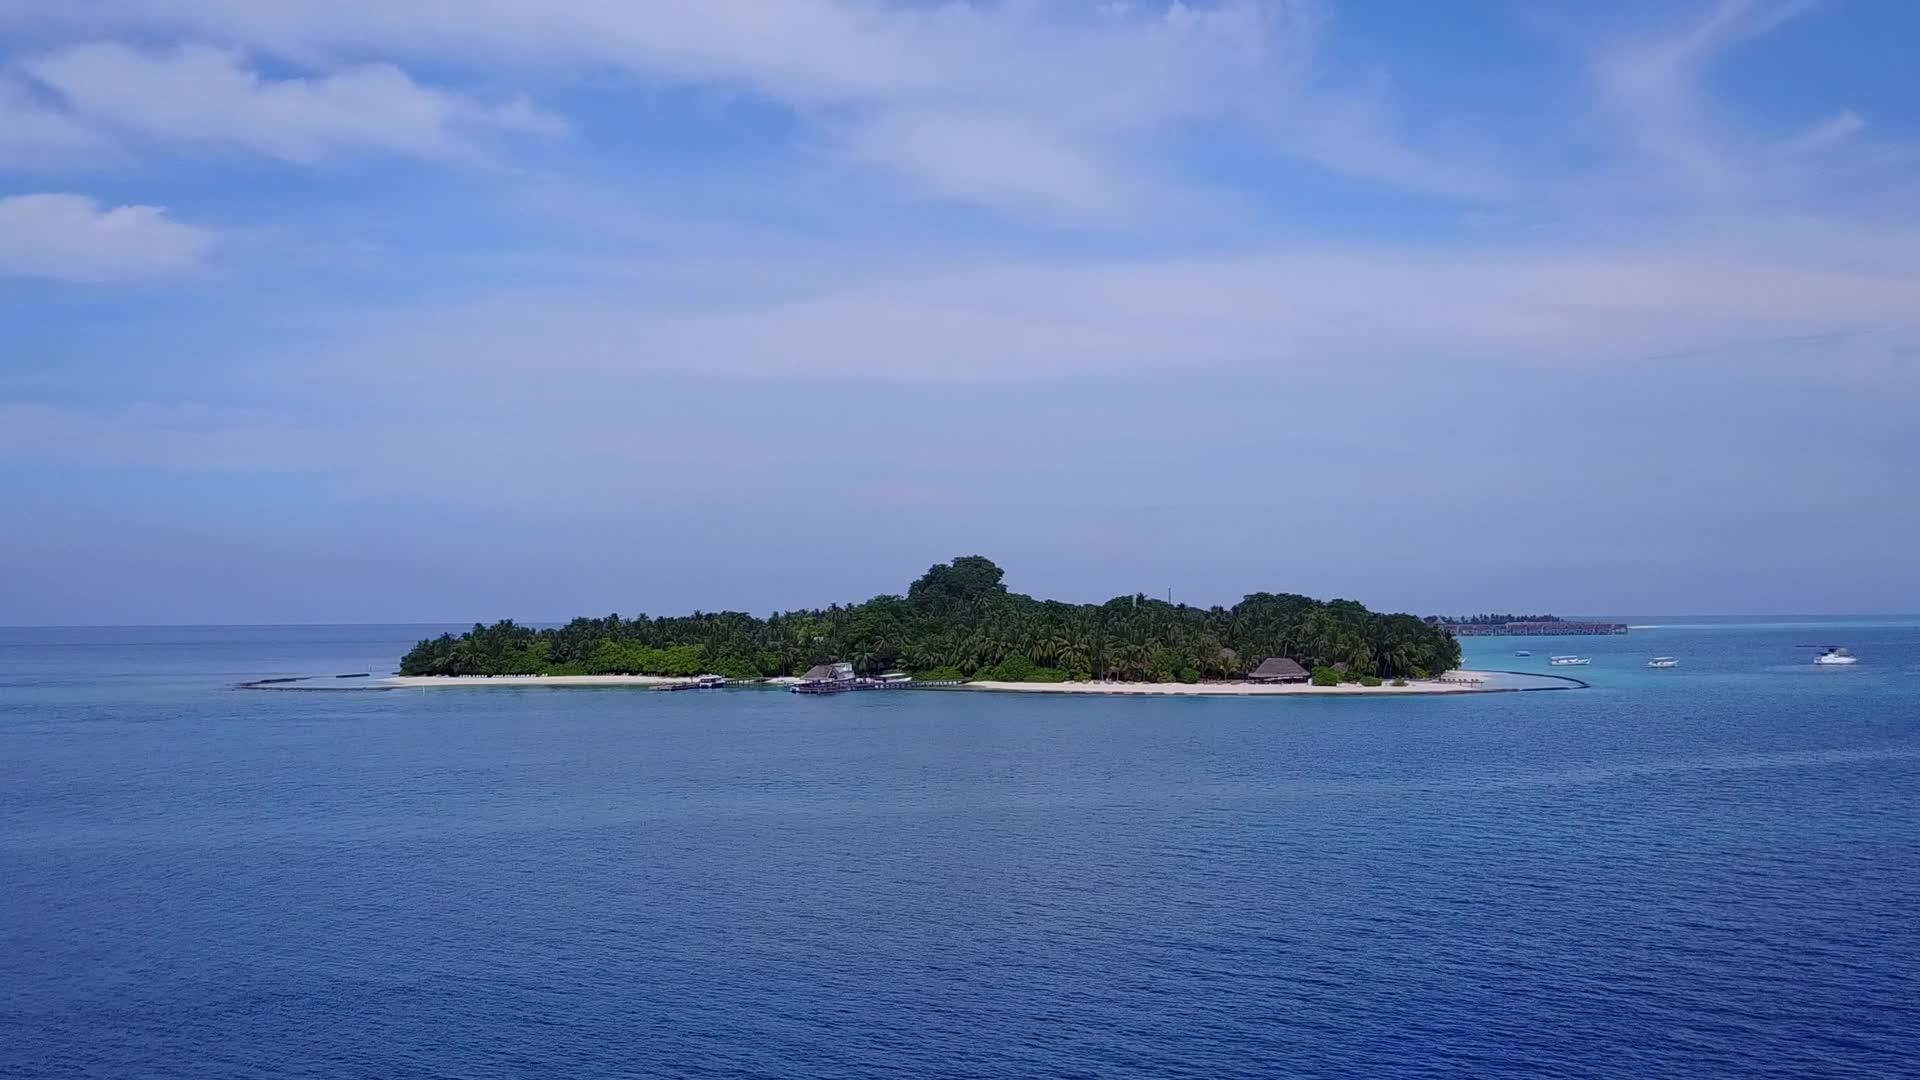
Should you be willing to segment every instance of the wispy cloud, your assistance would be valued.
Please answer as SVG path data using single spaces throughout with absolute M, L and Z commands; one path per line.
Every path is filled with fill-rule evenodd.
M 35 276 L 83 282 L 97 282 L 150 277 L 178 272 L 195 266 L 214 244 L 211 231 L 171 220 L 162 208 L 151 206 L 106 207 L 83 195 L 52 193 L 0 197 L 0 275 Z
M 1843 110 L 1779 142 L 1777 149 L 1782 155 L 1795 156 L 1816 153 L 1845 142 L 1864 130 L 1867 126 L 1864 118 L 1851 110 Z
M 1670 197 L 1762 199 L 1790 196 L 1810 178 L 1808 166 L 1833 167 L 1832 155 L 1810 163 L 1813 155 L 1839 149 L 1867 126 L 1863 116 L 1844 108 L 1812 127 L 1785 134 L 1745 120 L 1710 91 L 1712 69 L 1739 46 L 1777 32 L 1795 20 L 1817 12 L 1820 6 L 1808 0 L 1718 0 L 1675 28 L 1604 45 L 1592 51 L 1592 66 L 1603 107 L 1620 127 L 1641 171 L 1641 181 Z
M 1243 255 L 1117 259 L 1091 264 L 1041 259 L 948 257 L 862 269 L 819 259 L 730 265 L 696 258 L 655 263 L 595 288 L 575 279 L 564 291 L 509 288 L 467 304 L 358 323 L 367 334 L 327 346 L 331 363 L 353 367 L 361 377 L 444 387 L 441 393 L 486 395 L 493 378 L 533 365 L 616 395 L 664 375 L 770 378 L 836 377 L 941 384 L 1046 380 L 1103 373 L 1307 379 L 1348 390 L 1420 379 L 1425 372 L 1463 363 L 1520 377 L 1644 365 L 1665 354 L 1729 350 L 1748 374 L 1760 374 L 1782 354 L 1750 342 L 1848 330 L 1871 331 L 1861 349 L 1830 349 L 1830 363 L 1888 362 L 1892 345 L 1920 343 L 1920 263 L 1897 250 L 1920 234 L 1859 239 L 1883 252 L 1873 261 L 1780 237 L 1762 259 L 1693 236 L 1664 246 L 1612 245 L 1566 250 L 1511 248 L 1439 253 L 1326 246 Z M 680 284 L 655 303 L 644 299 L 669 280 Z
M 519 98 L 492 104 L 418 84 L 390 63 L 360 64 L 312 77 L 266 78 L 239 52 L 200 44 L 145 51 L 116 42 L 94 42 L 24 59 L 15 66 L 14 87 L 0 75 L 0 106 L 22 125 L 9 139 L 16 163 L 28 164 L 41 153 L 57 160 L 121 139 L 138 143 L 242 149 L 293 162 L 312 163 L 339 152 L 366 151 L 439 159 L 481 156 L 488 141 L 506 135 L 554 135 L 565 130 L 564 122 Z
M 832 0 L 610 5 L 580 0 L 489 0 L 449 9 L 368 1 L 114 0 L 64 11 L 0 3 L 0 20 L 85 33 L 175 32 L 237 43 L 251 52 L 193 44 L 143 50 L 95 41 L 17 61 L 35 94 L 15 98 L 85 135 L 243 148 L 300 163 L 356 149 L 445 157 L 492 133 L 549 131 L 558 123 L 520 103 L 421 84 L 392 65 L 408 63 L 461 87 L 481 68 L 541 87 L 564 85 L 584 69 L 619 71 L 621 83 L 720 90 L 778 104 L 800 122 L 803 144 L 890 179 L 886 192 L 991 206 L 1021 225 L 1037 219 L 1137 235 L 1152 222 L 1150 250 L 1049 251 L 1038 232 L 924 254 L 879 228 L 856 236 L 835 218 L 831 258 L 807 229 L 754 231 L 726 218 L 762 193 L 782 193 L 815 158 L 789 153 L 764 176 L 737 177 L 706 228 L 679 205 L 651 206 L 613 175 L 593 195 L 622 215 L 619 229 L 567 222 L 594 235 L 591 254 L 500 246 L 502 272 L 483 273 L 463 246 L 454 299 L 302 316 L 326 334 L 326 363 L 400 392 L 429 388 L 491 410 L 529 401 L 510 374 L 532 366 L 617 397 L 667 373 L 771 379 L 823 376 L 948 383 L 1192 372 L 1318 380 L 1347 389 L 1410 377 L 1442 360 L 1504 370 L 1590 370 L 1691 356 L 1739 366 L 1802 361 L 1799 353 L 1749 343 L 1837 339 L 1833 363 L 1895 369 L 1919 338 L 1920 238 L 1910 226 L 1806 192 L 1808 180 L 1850 163 L 1869 120 L 1843 101 L 1819 124 L 1777 131 L 1745 118 L 1712 93 L 1712 65 L 1743 43 L 1790 28 L 1808 5 L 1734 0 L 1692 9 L 1661 32 L 1583 39 L 1588 104 L 1609 120 L 1604 199 L 1588 177 L 1570 197 L 1538 146 L 1481 154 L 1419 136 L 1388 81 L 1350 77 L 1328 59 L 1329 11 L 1310 2 L 1135 3 L 1068 9 L 1033 3 L 902 5 Z M 1197 187 L 1157 164 L 1164 138 L 1198 129 L 1229 133 L 1240 149 L 1314 163 L 1329 174 L 1549 223 L 1531 233 L 1502 227 L 1454 244 L 1353 237 L 1295 222 L 1285 240 L 1253 231 L 1220 245 L 1177 227 Z M 146 207 L 109 211 L 84 201 L 37 205 L 42 226 L 84 249 L 116 213 L 177 230 L 172 266 L 191 265 L 209 238 Z M 45 274 L 59 260 L 16 240 L 8 264 Z M 61 277 L 120 273 L 111 258 L 66 259 Z M 528 284 L 521 267 L 569 266 L 563 280 Z M 327 75 L 264 75 L 270 57 Z M 535 218 L 551 225 L 565 216 L 528 198 Z M 428 256 L 393 247 L 404 267 Z
M 110 0 L 71 10 L 0 9 L 0 25 L 82 27 L 89 31 L 162 30 L 232 41 L 306 61 L 371 51 L 469 69 L 505 67 L 534 77 L 610 68 L 646 85 L 710 89 L 746 94 L 792 110 L 848 163 L 889 173 L 926 197 L 1078 222 L 1107 222 L 1182 191 L 1179 179 L 1142 142 L 1198 122 L 1237 132 L 1265 154 L 1390 187 L 1472 199 L 1499 192 L 1506 182 L 1492 162 L 1425 139 L 1372 80 L 1348 78 L 1321 56 L 1327 15 L 1309 0 L 1237 0 L 1061 6 L 1031 3 L 901 5 L 855 0 L 715 0 L 709 3 L 608 4 L 593 0 L 483 0 L 456 8 L 366 0 L 282 0 L 258 5 L 211 0 Z
M 97 164 L 115 157 L 112 139 L 66 112 L 48 107 L 27 85 L 0 72 L 0 173 L 12 172 L 53 173 L 84 164 Z
M 1126 167 L 1112 152 L 1079 133 L 1000 114 L 949 108 L 904 107 L 860 120 L 834 148 L 851 162 L 881 168 L 908 182 L 921 195 L 996 208 L 1023 217 L 1096 225 L 1124 222 L 1164 206 L 1166 200 L 1154 184 Z

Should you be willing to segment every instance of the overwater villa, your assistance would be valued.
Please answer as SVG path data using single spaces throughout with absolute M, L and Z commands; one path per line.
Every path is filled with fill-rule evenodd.
M 852 664 L 843 662 L 817 665 L 808 670 L 791 689 L 794 693 L 836 693 L 856 688 L 858 681 Z

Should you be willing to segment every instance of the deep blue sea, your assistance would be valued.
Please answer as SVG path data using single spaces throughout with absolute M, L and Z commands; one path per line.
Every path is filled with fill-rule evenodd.
M 229 688 L 258 675 L 384 671 L 427 627 L 0 630 L 0 1075 L 11 1077 L 1337 1077 L 1920 1077 L 1920 620 L 1734 622 L 1640 618 L 1626 638 L 1470 641 L 1476 666 L 1545 671 L 1549 652 L 1591 654 L 1590 690 L 1405 699 L 1116 699 L 907 692 L 812 698 L 761 690 L 667 694 L 630 690 L 491 689 L 268 691 Z M 1855 669 L 1814 669 L 1811 647 L 1835 643 L 1862 657 Z M 1673 672 L 1644 668 L 1656 653 L 1682 659 Z

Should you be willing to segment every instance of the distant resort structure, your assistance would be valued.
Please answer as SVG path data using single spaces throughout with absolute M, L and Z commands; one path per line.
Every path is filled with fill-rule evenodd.
M 852 663 L 836 662 L 813 666 L 788 688 L 793 692 L 804 694 L 826 694 L 865 690 L 900 689 L 912 686 L 915 680 L 906 673 L 894 671 L 870 677 L 858 676 Z
M 1626 624 L 1606 622 L 1569 620 L 1551 615 L 1512 615 L 1502 614 L 1461 617 L 1429 616 L 1425 621 L 1430 625 L 1447 631 L 1457 637 L 1526 636 L 1534 637 L 1557 636 L 1591 636 L 1624 635 L 1630 630 Z

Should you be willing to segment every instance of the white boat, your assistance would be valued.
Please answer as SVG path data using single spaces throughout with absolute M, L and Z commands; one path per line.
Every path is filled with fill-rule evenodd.
M 1518 650 L 1513 654 L 1517 657 L 1529 657 L 1532 655 L 1530 651 L 1526 650 Z
M 1647 664 L 1648 668 L 1664 669 L 1677 667 L 1679 662 L 1675 657 L 1655 657 L 1650 659 Z
M 1857 658 L 1851 655 L 1847 649 L 1835 646 L 1827 648 L 1814 658 L 1813 664 L 1824 666 L 1853 665 L 1858 662 Z
M 1568 655 L 1557 655 L 1550 658 L 1550 666 L 1585 666 L 1591 663 L 1590 658 Z
M 654 689 L 661 691 L 702 690 L 724 688 L 729 680 L 717 674 L 707 674 L 687 679 L 659 684 Z

